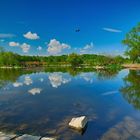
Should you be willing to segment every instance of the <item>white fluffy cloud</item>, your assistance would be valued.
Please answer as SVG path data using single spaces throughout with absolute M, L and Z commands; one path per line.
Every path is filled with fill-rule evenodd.
M 21 44 L 20 46 L 24 53 L 28 53 L 28 52 L 30 49 L 30 45 L 26 43 Z
M 13 42 L 9 42 L 9 46 L 13 47 L 17 47 L 21 48 L 24 53 L 28 53 L 28 51 L 29 51 L 31 46 L 29 44 L 25 43 L 21 44 L 17 42 L 11 41 Z
M 94 46 L 92 42 L 89 44 L 88 44 L 80 50 L 81 55 L 82 54 L 87 53 L 92 53 Z
M 37 50 L 41 51 L 42 49 L 42 47 L 40 46 L 38 46 Z
M 70 45 L 63 43 L 61 43 L 55 39 L 54 39 L 50 40 L 50 41 L 48 45 L 48 49 L 47 50 L 49 54 L 53 55 L 60 54 L 63 50 L 72 48 L 70 46 Z
M 9 41 L 9 46 L 14 47 L 16 47 L 20 45 L 18 42 L 12 42 L 14 41 L 10 42 Z
M 122 31 L 117 29 L 109 28 L 104 27 L 103 30 L 108 32 L 121 33 Z
M 92 41 L 91 43 L 86 45 L 84 48 L 85 50 L 90 49 L 92 49 L 94 46 Z
M 23 36 L 28 39 L 33 40 L 39 39 L 39 35 L 38 37 L 37 33 L 33 33 L 29 31 L 30 32 L 28 32 L 25 34 Z

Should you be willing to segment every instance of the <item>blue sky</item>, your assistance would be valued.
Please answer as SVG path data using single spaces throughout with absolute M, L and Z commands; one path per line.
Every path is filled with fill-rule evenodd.
M 0 0 L 0 46 L 3 46 L 7 50 L 26 55 L 59 55 L 67 53 L 75 52 L 80 53 L 91 53 L 118 54 L 122 54 L 126 48 L 122 46 L 121 41 L 125 36 L 128 31 L 140 21 L 140 0 Z M 76 29 L 80 29 L 80 32 L 75 32 Z

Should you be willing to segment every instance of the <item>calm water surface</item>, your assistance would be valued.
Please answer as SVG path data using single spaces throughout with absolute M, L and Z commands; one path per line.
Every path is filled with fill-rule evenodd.
M 118 72 L 97 71 L 95 72 L 73 72 L 73 73 L 65 71 L 53 72 L 46 71 L 12 70 L 0 70 L 0 131 L 7 132 L 7 133 L 12 132 L 18 134 L 25 133 L 35 135 L 42 135 L 58 137 L 58 140 L 134 140 L 140 139 L 140 71 L 128 70 L 122 70 Z M 68 123 L 72 117 L 80 116 L 83 115 L 87 115 L 89 122 L 87 128 L 84 133 L 78 132 L 73 130 L 68 127 Z

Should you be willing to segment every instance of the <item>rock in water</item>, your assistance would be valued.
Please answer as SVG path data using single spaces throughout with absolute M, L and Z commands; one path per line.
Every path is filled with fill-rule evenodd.
M 16 140 L 38 140 L 42 137 L 36 136 L 34 136 L 25 134 L 15 139 Z
M 0 140 L 10 140 L 14 138 L 15 137 L 17 136 L 13 134 L 6 134 L 2 132 L 0 132 Z
M 43 137 L 45 138 L 41 138 L 41 140 L 56 140 L 56 138 L 55 138 Z
M 80 117 L 72 118 L 72 119 L 69 123 L 69 125 L 70 127 L 75 129 L 80 130 L 84 129 L 87 123 L 87 119 L 86 116 L 82 116 Z

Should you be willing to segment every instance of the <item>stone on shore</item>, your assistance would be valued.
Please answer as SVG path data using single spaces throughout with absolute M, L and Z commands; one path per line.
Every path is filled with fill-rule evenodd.
M 56 140 L 56 138 L 43 137 L 43 138 L 40 139 L 42 140 Z
M 40 140 L 41 137 L 39 136 L 34 136 L 25 134 L 15 139 L 16 140 Z
M 80 117 L 72 118 L 72 119 L 69 123 L 69 125 L 70 127 L 75 129 L 80 130 L 84 129 L 87 123 L 87 117 L 86 116 L 82 116 Z

